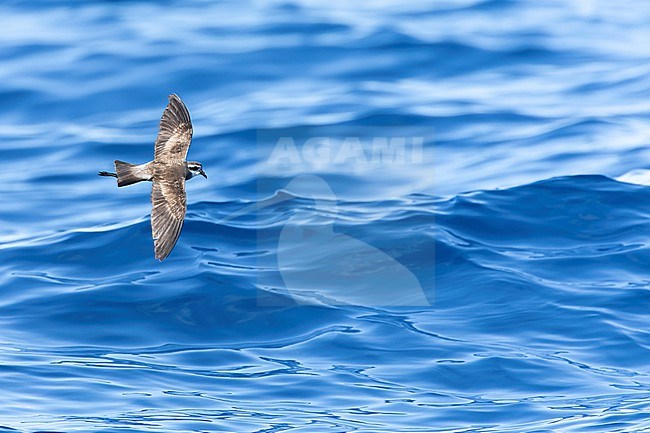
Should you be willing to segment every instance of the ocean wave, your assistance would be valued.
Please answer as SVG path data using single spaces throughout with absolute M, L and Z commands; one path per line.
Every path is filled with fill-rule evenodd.
M 0 97 L 0 389 L 0 431 L 370 431 L 374 432 L 471 431 L 644 431 L 649 390 L 647 361 L 647 178 L 647 8 L 642 3 L 474 1 L 347 3 L 303 0 L 256 3 L 189 1 L 57 2 L 9 2 L 0 7 Z M 182 235 L 170 257 L 161 263 L 153 259 L 149 185 L 119 188 L 96 172 L 110 169 L 114 159 L 148 162 L 163 105 L 171 92 L 180 94 L 192 113 L 195 139 L 188 157 L 202 162 L 210 178 L 187 182 L 188 212 Z M 420 137 L 423 150 L 418 160 L 372 159 L 372 147 L 351 159 L 304 155 L 304 139 L 326 137 L 339 144 L 348 136 L 370 145 L 373 137 Z M 295 139 L 299 163 L 272 165 L 271 156 L 280 136 Z

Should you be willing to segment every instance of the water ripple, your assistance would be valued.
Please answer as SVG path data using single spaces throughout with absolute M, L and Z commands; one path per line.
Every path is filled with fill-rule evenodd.
M 647 321 L 650 253 L 647 234 L 648 84 L 648 5 L 639 2 L 551 1 L 541 3 L 489 0 L 342 3 L 304 0 L 254 3 L 192 1 L 155 3 L 58 0 L 50 3 L 8 2 L 0 6 L 0 97 L 0 364 L 0 432 L 159 431 L 521 432 L 646 431 L 649 390 Z M 202 161 L 211 179 L 187 182 L 188 214 L 180 241 L 166 262 L 153 261 L 147 185 L 118 189 L 95 173 L 111 168 L 113 159 L 147 162 L 167 93 L 178 92 L 189 105 L 195 128 L 190 158 Z M 364 152 L 350 159 L 306 158 L 303 141 L 313 137 L 372 139 L 376 137 L 420 137 L 423 149 L 420 160 L 371 159 Z M 294 138 L 301 163 L 279 168 L 269 161 L 280 136 Z

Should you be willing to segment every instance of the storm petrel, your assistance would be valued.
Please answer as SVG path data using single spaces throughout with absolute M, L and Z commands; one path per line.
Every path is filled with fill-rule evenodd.
M 186 200 L 185 181 L 197 175 L 201 175 L 207 179 L 201 163 L 193 161 L 185 161 L 191 141 L 193 130 L 189 113 L 184 103 L 176 94 L 170 94 L 169 103 L 163 113 L 154 147 L 154 157 L 153 161 L 138 165 L 115 160 L 115 173 L 103 171 L 99 172 L 100 176 L 116 177 L 118 187 L 126 186 L 142 181 L 152 181 L 151 199 L 152 203 L 151 223 L 154 242 L 155 258 L 162 261 L 170 254 L 178 239 L 183 225 L 187 205 Z

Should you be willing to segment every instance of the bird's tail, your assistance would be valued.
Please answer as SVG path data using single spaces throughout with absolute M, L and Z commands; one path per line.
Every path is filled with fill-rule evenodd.
M 137 165 L 117 160 L 115 160 L 116 178 L 117 176 L 118 187 L 127 186 L 144 180 L 148 180 L 148 177 L 143 175 L 141 167 Z

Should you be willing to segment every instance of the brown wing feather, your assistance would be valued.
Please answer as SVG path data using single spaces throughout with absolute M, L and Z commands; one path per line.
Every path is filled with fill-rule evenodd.
M 152 227 L 152 234 L 154 239 L 155 257 L 159 260 L 164 260 L 170 253 L 174 247 L 180 235 L 186 212 L 186 200 L 185 185 L 184 172 L 170 168 L 165 178 L 154 178 L 151 197 L 152 205 L 151 223 Z M 171 176 L 174 171 L 178 171 L 178 176 Z
M 169 102 L 162 116 L 160 123 L 159 130 L 155 143 L 155 149 L 154 160 L 166 161 L 185 160 L 191 141 L 193 132 L 191 120 L 189 113 L 185 105 L 179 97 L 174 93 L 169 96 Z

